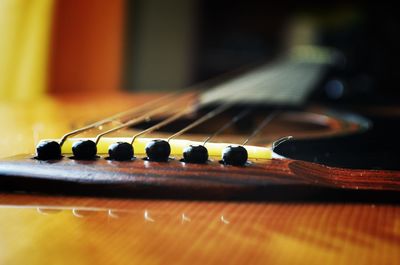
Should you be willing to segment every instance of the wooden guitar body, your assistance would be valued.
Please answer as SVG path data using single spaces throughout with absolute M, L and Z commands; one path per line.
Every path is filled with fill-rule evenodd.
M 88 119 L 94 120 L 107 114 L 123 110 L 135 103 L 152 99 L 152 95 L 114 96 L 112 101 L 108 96 L 80 96 L 80 101 L 66 97 L 48 99 L 24 108 L 12 105 L 4 107 L 8 114 L 1 118 L 6 127 L 2 130 L 1 156 L 5 158 L 0 163 L 0 183 L 2 190 L 0 197 L 0 264 L 72 264 L 133 264 L 215 264 L 219 263 L 240 264 L 395 264 L 400 262 L 400 209 L 398 205 L 400 198 L 400 173 L 396 168 L 374 169 L 343 167 L 275 155 L 273 159 L 254 159 L 242 167 L 222 165 L 217 157 L 211 157 L 207 164 L 188 164 L 175 157 L 168 162 L 152 162 L 138 157 L 134 160 L 121 162 L 107 160 L 102 156 L 92 161 L 78 161 L 66 156 L 56 161 L 41 161 L 34 159 L 34 143 L 43 138 L 56 138 Z M 276 126 L 268 130 L 274 139 L 283 136 Z M 296 133 L 311 139 L 308 127 Z M 235 140 L 235 135 L 228 140 Z
M 138 158 L 133 161 L 111 161 L 99 158 L 93 161 L 77 161 L 67 157 L 59 161 L 39 161 L 28 156 L 18 156 L 2 160 L 0 167 L 2 175 L 1 182 L 3 189 L 71 195 L 84 195 L 118 197 L 180 199 L 193 200 L 197 199 L 214 200 L 250 200 L 291 201 L 295 200 L 308 201 L 344 201 L 348 200 L 388 202 L 399 202 L 400 180 L 400 175 L 398 171 L 379 170 L 345 169 L 330 167 L 309 162 L 284 159 L 254 160 L 250 163 L 242 167 L 228 166 L 216 161 L 210 161 L 206 164 L 191 164 L 172 159 L 168 162 L 157 162 L 149 161 Z

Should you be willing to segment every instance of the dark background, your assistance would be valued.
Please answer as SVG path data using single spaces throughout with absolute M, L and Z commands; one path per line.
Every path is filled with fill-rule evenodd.
M 299 1 L 295 3 L 288 1 L 215 1 L 211 0 L 197 1 L 174 0 L 160 5 L 154 0 L 138 0 L 128 6 L 128 25 L 127 29 L 125 87 L 131 91 L 161 89 L 169 90 L 185 87 L 239 68 L 244 66 L 262 62 L 268 62 L 298 45 L 315 45 L 335 48 L 342 52 L 345 58 L 345 64 L 333 68 L 319 86 L 312 100 L 339 109 L 358 112 L 373 122 L 373 129 L 359 135 L 317 140 L 288 142 L 275 151 L 285 156 L 339 167 L 378 169 L 399 169 L 398 151 L 400 147 L 398 136 L 400 132 L 398 106 L 400 102 L 400 90 L 398 86 L 400 34 L 398 10 L 393 4 L 367 3 L 352 1 L 329 2 Z M 344 92 L 336 97 L 329 96 L 328 85 L 332 80 L 344 87 Z M 374 108 L 393 106 L 393 111 L 386 110 L 379 112 Z
M 289 1 L 214 1 L 210 0 L 198 1 L 173 0 L 163 4 L 153 0 L 128 1 L 127 13 L 125 70 L 124 87 L 130 90 L 176 89 L 190 85 L 236 69 L 242 66 L 265 61 L 269 62 L 295 45 L 319 45 L 338 48 L 346 57 L 346 66 L 333 71 L 330 77 L 341 80 L 345 86 L 346 92 L 339 101 L 360 103 L 393 104 L 400 102 L 400 90 L 398 89 L 399 55 L 400 34 L 399 19 L 394 5 L 342 1 L 326 3 L 307 1 L 293 3 Z

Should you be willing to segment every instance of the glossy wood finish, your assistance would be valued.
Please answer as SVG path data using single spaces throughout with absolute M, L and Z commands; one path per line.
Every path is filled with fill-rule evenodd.
M 79 194 L 157 198 L 194 199 L 228 199 L 247 200 L 252 199 L 267 200 L 343 200 L 342 196 L 352 194 L 353 198 L 365 199 L 366 195 L 378 200 L 376 191 L 381 191 L 380 200 L 389 199 L 400 202 L 400 172 L 396 171 L 339 169 L 308 162 L 285 159 L 256 160 L 243 167 L 221 165 L 216 159 L 205 164 L 187 164 L 171 158 L 169 162 L 154 162 L 137 158 L 132 161 L 121 162 L 108 160 L 101 158 L 91 161 L 83 161 L 65 157 L 61 160 L 47 161 L 41 161 L 34 159 L 30 156 L 17 156 L 0 161 L 0 183 L 4 189 L 34 191 L 46 193 Z
M 233 202 L 154 200 L 112 198 L 31 195 L 4 193 L 0 194 L 0 264 L 185 264 L 244 264 L 398 264 L 400 260 L 400 208 L 397 203 L 383 203 L 373 200 L 366 202 L 311 202 L 291 201 Z M 4 126 L 0 134 L 0 156 L 4 157 L 16 154 L 33 152 L 35 138 L 57 138 L 70 127 L 69 121 L 81 121 L 85 115 L 92 119 L 97 112 L 101 116 L 113 110 L 121 110 L 135 102 L 134 98 L 124 103 L 116 103 L 98 100 L 96 104 L 86 104 L 82 98 L 79 103 L 56 99 L 23 106 L 17 109 L 9 103 L 1 105 L 0 120 Z M 291 170 L 295 172 L 303 172 L 302 164 L 295 163 Z M 346 180 L 338 170 L 333 179 L 340 179 L 341 183 Z M 325 168 L 319 167 L 310 173 L 319 176 Z M 143 101 L 146 96 L 138 96 L 138 102 Z M 393 175 L 386 180 L 393 181 Z
M 0 263 L 5 264 L 168 264 L 352 264 L 398 264 L 400 257 L 399 247 L 400 241 L 400 208 L 393 205 L 369 204 L 267 203 L 236 203 L 159 201 L 61 197 L 47 197 L 19 195 L 1 195 L 0 222 L 1 246 Z

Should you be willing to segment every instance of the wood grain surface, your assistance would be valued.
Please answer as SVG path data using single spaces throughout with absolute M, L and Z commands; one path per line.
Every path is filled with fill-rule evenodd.
M 31 156 L 17 156 L 0 160 L 0 184 L 4 190 L 17 190 L 46 193 L 105 196 L 113 196 L 157 198 L 225 200 L 309 200 L 313 201 L 328 200 L 372 200 L 400 202 L 400 172 L 396 171 L 341 169 L 308 162 L 285 159 L 254 160 L 242 167 L 223 165 L 215 158 L 206 164 L 192 164 L 184 163 L 177 159 L 171 159 L 167 162 L 155 162 L 137 158 L 131 161 L 118 162 L 99 157 L 98 159 L 89 161 L 76 160 L 65 156 L 61 160 L 43 161 L 35 159 Z
M 1 246 L 0 263 L 5 264 L 188 264 L 398 264 L 400 257 L 399 247 L 400 241 L 400 212 L 398 206 L 375 204 L 263 203 L 193 202 L 135 200 L 15 195 L 1 195 L 0 222 Z
M 86 196 L 49 196 L 34 194 L 21 194 L 3 191 L 0 196 L 0 264 L 245 264 L 400 264 L 400 208 L 396 202 L 382 202 L 373 198 L 368 201 L 349 201 L 345 198 L 338 201 L 272 201 L 266 200 L 254 202 L 169 200 L 118 198 Z M 10 103 L 0 105 L 2 113 L 0 120 L 4 126 L 0 133 L 0 156 L 5 157 L 20 153 L 33 153 L 35 138 L 56 138 L 71 127 L 71 121 L 82 121 L 83 116 L 103 115 L 133 103 L 143 101 L 145 95 L 130 98 L 128 102 L 105 100 L 99 100 L 97 104 L 87 103 L 82 98 L 78 101 L 55 98 L 22 106 Z M 302 175 L 304 179 L 324 174 L 326 169 L 319 167 L 308 175 Z M 337 171 L 333 178 L 346 183 L 343 172 Z M 302 172 L 304 165 L 296 163 L 291 172 Z M 387 176 L 387 184 L 396 176 Z M 393 187 L 392 184 L 377 187 Z M 86 97 L 89 102 L 94 98 Z

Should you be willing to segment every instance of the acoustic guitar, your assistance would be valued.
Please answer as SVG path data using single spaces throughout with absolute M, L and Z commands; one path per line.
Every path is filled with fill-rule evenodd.
M 400 262 L 400 211 L 398 205 L 400 197 L 400 172 L 396 155 L 398 142 L 393 140 L 389 146 L 382 136 L 384 131 L 389 136 L 398 132 L 387 122 L 380 122 L 369 117 L 394 120 L 398 118 L 398 109 L 358 109 L 359 113 L 333 109 L 307 101 L 335 58 L 335 54 L 322 50 L 314 50 L 305 57 L 295 53 L 272 64 L 256 68 L 238 76 L 215 80 L 201 85 L 202 89 L 179 91 L 165 95 L 136 94 L 56 96 L 23 106 L 3 106 L 2 124 L 8 125 L 2 130 L 1 154 L 4 158 L 0 162 L 1 203 L 0 214 L 0 264 L 88 264 L 133 264 L 214 264 L 218 263 L 241 264 L 396 264 Z

